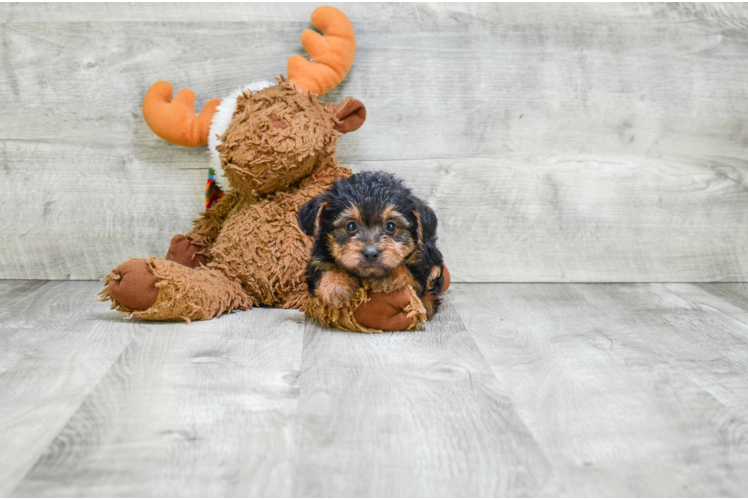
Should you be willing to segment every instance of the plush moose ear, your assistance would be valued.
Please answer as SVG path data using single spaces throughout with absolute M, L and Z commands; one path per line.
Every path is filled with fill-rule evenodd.
M 424 244 L 430 242 L 435 237 L 438 223 L 437 217 L 433 210 L 424 203 L 419 200 L 414 211 L 417 224 L 418 247 L 422 249 Z
M 319 217 L 322 209 L 326 204 L 325 195 L 320 195 L 308 201 L 302 206 L 297 215 L 297 219 L 299 226 L 304 233 L 309 236 L 315 236 L 319 226 Z
M 354 131 L 361 127 L 365 121 L 366 117 L 366 109 L 363 103 L 354 99 L 352 99 L 345 104 L 336 116 L 341 123 L 336 123 L 334 127 L 336 130 L 342 133 L 346 133 Z

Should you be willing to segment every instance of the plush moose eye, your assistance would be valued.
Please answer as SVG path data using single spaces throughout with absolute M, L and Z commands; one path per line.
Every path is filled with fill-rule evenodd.
M 355 233 L 357 229 L 357 224 L 354 222 L 348 222 L 346 226 L 346 230 L 350 233 Z
M 397 228 L 396 224 L 393 222 L 387 222 L 385 225 L 385 231 L 388 233 L 394 233 Z

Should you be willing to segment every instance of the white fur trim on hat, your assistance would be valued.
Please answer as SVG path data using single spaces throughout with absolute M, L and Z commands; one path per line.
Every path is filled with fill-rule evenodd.
M 208 141 L 211 157 L 210 166 L 216 171 L 216 183 L 218 187 L 225 191 L 229 188 L 228 183 L 221 165 L 220 156 L 216 148 L 221 144 L 219 137 L 223 135 L 231 122 L 237 106 L 236 102 L 239 95 L 246 91 L 258 91 L 271 86 L 272 82 L 264 81 L 254 82 L 242 88 L 236 90 L 222 100 L 218 106 L 214 115 L 213 115 L 209 131 Z

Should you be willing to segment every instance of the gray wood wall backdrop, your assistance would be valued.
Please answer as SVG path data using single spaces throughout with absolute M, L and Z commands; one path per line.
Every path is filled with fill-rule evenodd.
M 456 281 L 742 281 L 748 276 L 748 6 L 735 4 L 533 4 L 350 4 L 338 5 L 352 20 L 358 36 L 358 56 L 348 79 L 328 97 L 335 100 L 351 94 L 368 105 L 367 125 L 339 142 L 339 159 L 356 170 L 382 169 L 398 173 L 436 209 L 441 221 L 441 245 Z M 172 235 L 186 231 L 200 207 L 208 160 L 206 149 L 186 149 L 166 144 L 152 134 L 141 117 L 140 102 L 149 85 L 160 78 L 197 91 L 198 106 L 241 85 L 285 72 L 285 59 L 303 51 L 298 40 L 316 4 L 93 4 L 2 4 L 0 14 L 0 278 L 96 279 L 128 256 L 164 255 Z

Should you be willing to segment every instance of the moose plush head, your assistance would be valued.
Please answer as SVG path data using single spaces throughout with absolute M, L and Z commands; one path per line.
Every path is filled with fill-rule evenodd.
M 312 15 L 312 22 L 324 35 L 308 29 L 302 33 L 301 40 L 313 62 L 294 54 L 287 62 L 288 79 L 281 77 L 275 85 L 261 80 L 236 91 L 223 100 L 215 99 L 209 101 L 198 116 L 194 110 L 195 95 L 190 89 L 182 89 L 172 101 L 172 87 L 168 82 L 160 81 L 153 85 L 144 98 L 143 113 L 148 126 L 162 139 L 183 146 L 209 145 L 213 156 L 211 167 L 217 172 L 216 183 L 222 189 L 231 188 L 241 193 L 263 195 L 285 187 L 306 176 L 322 157 L 333 155 L 338 135 L 358 129 L 365 122 L 366 110 L 362 103 L 349 97 L 338 104 L 320 101 L 316 98 L 336 87 L 350 70 L 355 54 L 355 36 L 351 24 L 343 13 L 331 7 L 319 7 Z
M 283 79 L 277 85 L 255 92 L 246 92 L 239 96 L 233 119 L 216 148 L 220 156 L 221 167 L 232 188 L 242 193 L 264 195 L 288 186 L 309 174 L 322 157 L 334 155 L 337 138 L 341 132 L 357 130 L 365 121 L 365 108 L 360 102 L 347 98 L 339 105 L 322 102 L 309 93 L 302 94 Z

